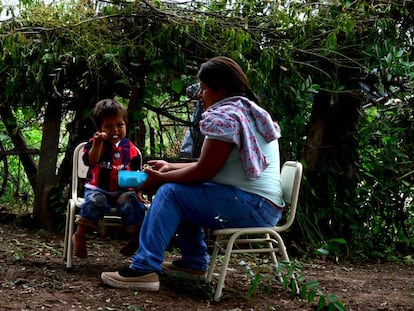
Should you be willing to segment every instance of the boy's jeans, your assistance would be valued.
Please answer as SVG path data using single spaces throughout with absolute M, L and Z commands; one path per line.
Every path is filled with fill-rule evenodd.
M 172 237 L 177 233 L 182 255 L 182 259 L 185 266 L 195 270 L 206 271 L 208 267 L 209 257 L 207 253 L 207 246 L 204 240 L 204 227 L 214 229 L 233 227 L 250 227 L 273 226 L 278 222 L 283 211 L 274 207 L 265 199 L 257 195 L 245 192 L 234 187 L 220 184 L 210 183 L 187 185 L 168 183 L 160 187 L 157 192 L 142 225 L 138 252 L 132 258 L 131 269 L 138 271 L 162 271 L 161 264 L 164 258 L 164 253 Z
M 109 212 L 112 207 L 115 207 L 122 219 L 124 225 L 128 226 L 140 224 L 143 220 L 146 210 L 144 203 L 139 202 L 135 192 L 131 191 L 120 193 L 119 196 L 114 197 L 97 190 L 85 189 L 85 199 L 80 210 L 80 219 L 76 222 L 81 223 L 86 223 L 87 222 L 91 225 L 96 225 L 99 220 L 103 218 L 104 214 Z

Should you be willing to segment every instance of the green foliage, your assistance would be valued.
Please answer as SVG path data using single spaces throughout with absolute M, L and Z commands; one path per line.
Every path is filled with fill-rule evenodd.
M 340 116 L 340 99 L 347 91 L 346 80 L 341 81 L 337 70 L 330 72 L 331 68 L 326 66 L 330 61 L 337 69 L 346 66 L 358 66 L 364 74 L 357 77 L 348 76 L 348 81 L 352 79 L 363 79 L 364 75 L 373 74 L 378 76 L 378 82 L 373 85 L 386 94 L 385 101 L 373 104 L 381 106 L 389 99 L 399 98 L 399 109 L 391 109 L 389 104 L 387 114 L 378 113 L 375 127 L 386 129 L 393 129 L 388 137 L 383 137 L 381 143 L 387 145 L 387 153 L 382 153 L 378 146 L 369 147 L 374 131 L 371 122 L 365 122 L 365 116 L 360 120 L 356 119 L 357 128 L 351 128 L 345 135 L 336 137 L 332 144 L 320 149 L 320 157 L 317 178 L 318 182 L 305 178 L 297 221 L 303 236 L 315 249 L 324 241 L 330 241 L 342 236 L 353 236 L 347 241 L 348 247 L 339 249 L 335 256 L 359 255 L 391 259 L 397 249 L 409 252 L 413 245 L 412 208 L 412 163 L 409 159 L 412 148 L 407 135 L 412 135 L 412 109 L 412 100 L 409 94 L 412 89 L 412 57 L 406 39 L 401 31 L 391 32 L 397 28 L 390 26 L 394 21 L 387 19 L 379 19 L 370 31 L 368 27 L 372 21 L 355 18 L 359 13 L 373 14 L 374 8 L 364 2 L 344 3 L 344 5 L 320 7 L 316 16 L 311 14 L 304 18 L 308 35 L 295 38 L 295 48 L 304 57 L 313 58 L 314 62 L 292 60 L 300 70 L 298 76 L 305 76 L 301 81 L 306 81 L 305 72 L 310 74 L 312 83 L 318 85 L 318 92 L 331 92 L 330 110 Z M 295 147 L 290 141 L 294 139 L 298 143 L 298 128 L 306 132 L 307 121 L 311 121 L 312 97 L 309 96 L 310 106 L 303 105 L 297 114 L 299 123 L 294 124 L 291 117 L 281 122 L 283 131 L 289 135 L 289 144 L 285 143 L 281 146 Z M 294 109 L 300 106 L 305 83 L 299 82 L 290 87 L 289 96 L 295 94 Z M 371 179 L 369 182 L 361 182 L 368 168 L 363 166 L 369 163 Z M 359 95 L 361 99 L 361 107 L 369 106 L 370 98 Z M 367 199 L 373 196 L 373 191 L 382 197 L 377 201 Z M 348 116 L 344 115 L 332 122 L 339 122 Z M 292 151 L 302 151 L 304 146 L 300 146 Z M 326 36 L 316 29 L 323 28 Z M 305 121 L 305 127 L 301 127 L 300 121 Z M 329 251 L 332 255 L 332 250 L 324 248 L 319 250 Z M 294 30 L 304 30 L 303 25 Z M 282 86 L 279 90 L 287 90 L 286 86 Z M 362 156 L 368 151 L 372 155 Z M 303 38 L 312 38 L 308 42 Z M 330 118 L 336 118 L 333 113 Z M 396 168 L 396 162 L 401 166 Z M 314 30 L 315 36 L 310 35 Z M 405 16 L 400 19 L 410 18 Z M 402 8 L 398 5 L 394 8 Z M 346 14 L 352 11 L 352 15 Z
M 360 185 L 357 190 L 356 204 L 360 206 L 357 215 L 359 225 L 355 225 L 352 230 L 358 241 L 365 241 L 360 244 L 353 245 L 362 255 L 367 247 L 372 250 L 371 256 L 378 257 L 388 260 L 394 260 L 398 253 L 409 253 L 414 245 L 414 227 L 413 223 L 414 207 L 413 201 L 414 185 L 413 179 L 414 163 L 412 159 L 413 145 L 410 141 L 410 137 L 414 134 L 413 109 L 414 98 L 407 92 L 413 88 L 414 63 L 411 54 L 405 46 L 397 46 L 387 39 L 372 46 L 365 52 L 375 58 L 377 66 L 369 68 L 371 79 L 376 78 L 379 93 L 385 94 L 375 102 L 366 105 L 357 135 L 359 142 L 359 167 L 358 178 Z
M 0 158 L 7 160 L 7 168 L 3 167 L 0 173 L 0 180 L 7 176 L 7 184 L 4 192 L 0 197 L 0 203 L 7 206 L 10 211 L 20 215 L 23 214 L 27 214 L 32 212 L 33 199 L 33 191 L 30 185 L 22 164 L 17 153 Z M 41 129 L 38 121 L 32 110 L 28 108 L 22 107 L 15 112 L 15 120 L 21 130 L 26 141 L 30 142 L 29 148 L 35 149 L 39 149 L 41 138 Z M 0 123 L 0 142 L 6 152 L 8 151 L 12 152 L 14 146 L 10 139 L 6 134 L 6 130 L 3 123 Z
M 323 256 L 332 256 L 336 257 L 342 255 L 340 254 L 346 253 L 339 247 L 342 245 L 346 245 L 347 243 L 346 239 L 340 238 L 334 238 L 336 239 L 331 239 L 326 243 L 319 248 L 315 250 L 315 254 Z
M 378 251 L 387 249 L 396 242 L 405 245 L 406 251 L 414 244 L 414 240 L 412 234 L 414 227 L 411 219 L 414 212 L 412 197 L 414 188 L 412 179 L 413 165 L 410 154 L 413 150 L 412 144 L 407 143 L 408 136 L 413 135 L 413 122 L 409 120 L 412 113 L 412 104 L 396 101 L 391 101 L 384 105 L 367 109 L 365 121 L 361 128 L 361 138 L 360 143 L 366 147 L 360 149 L 361 165 L 359 178 L 362 187 L 358 188 L 358 195 L 357 200 L 361 207 L 358 216 L 364 226 L 352 228 L 359 237 L 369 243 L 371 248 Z M 375 253 L 381 257 L 388 256 L 386 252 Z M 404 167 L 411 167 L 411 171 L 407 171 Z M 361 253 L 366 248 L 361 246 Z

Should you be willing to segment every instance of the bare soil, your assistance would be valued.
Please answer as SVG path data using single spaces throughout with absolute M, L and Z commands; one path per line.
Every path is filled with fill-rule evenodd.
M 297 296 L 293 297 L 271 273 L 265 274 L 253 294 L 248 298 L 249 291 L 253 286 L 247 272 L 240 266 L 237 260 L 233 260 L 226 279 L 224 295 L 220 302 L 214 302 L 212 298 L 214 286 L 181 280 L 161 277 L 161 289 L 157 292 L 149 292 L 108 288 L 100 283 L 100 275 L 102 271 L 112 271 L 128 263 L 128 259 L 117 252 L 125 242 L 120 239 L 106 239 L 96 234 L 89 237 L 88 243 L 89 257 L 83 260 L 75 259 L 72 271 L 67 271 L 62 257 L 63 234 L 26 229 L 16 225 L 14 221 L 0 220 L 0 310 L 233 310 L 315 310 L 317 305 L 317 297 L 312 304 L 302 300 Z M 318 289 L 323 296 L 332 295 L 345 305 L 346 310 L 414 310 L 414 264 L 400 264 L 381 263 L 337 264 L 319 261 L 309 263 L 303 263 L 304 269 L 303 275 L 307 281 L 317 280 L 319 284 Z M 265 261 L 251 258 L 252 269 L 256 268 L 266 272 Z M 168 257 L 174 256 L 170 251 Z

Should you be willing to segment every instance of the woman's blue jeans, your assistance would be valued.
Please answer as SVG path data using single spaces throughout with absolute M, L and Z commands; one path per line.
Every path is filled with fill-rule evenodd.
M 132 258 L 130 268 L 136 271 L 162 272 L 161 264 L 164 259 L 164 254 L 173 236 L 177 233 L 179 246 L 181 250 L 182 259 L 185 266 L 192 269 L 204 271 L 208 270 L 209 256 L 207 252 L 207 246 L 204 239 L 204 228 L 216 229 L 234 227 L 250 227 L 273 226 L 279 221 L 282 213 L 281 209 L 277 209 L 266 200 L 260 196 L 243 191 L 231 186 L 213 183 L 188 185 L 168 183 L 163 185 L 158 189 L 147 214 L 144 219 L 141 229 L 139 247 L 138 251 Z

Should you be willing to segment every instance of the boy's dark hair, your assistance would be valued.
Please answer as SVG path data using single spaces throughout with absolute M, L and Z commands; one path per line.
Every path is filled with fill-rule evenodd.
M 93 110 L 92 115 L 92 119 L 95 125 L 96 129 L 100 129 L 102 124 L 103 119 L 107 117 L 121 116 L 123 120 L 127 123 L 127 110 L 123 106 L 123 105 L 118 102 L 114 99 L 103 99 L 96 104 Z

